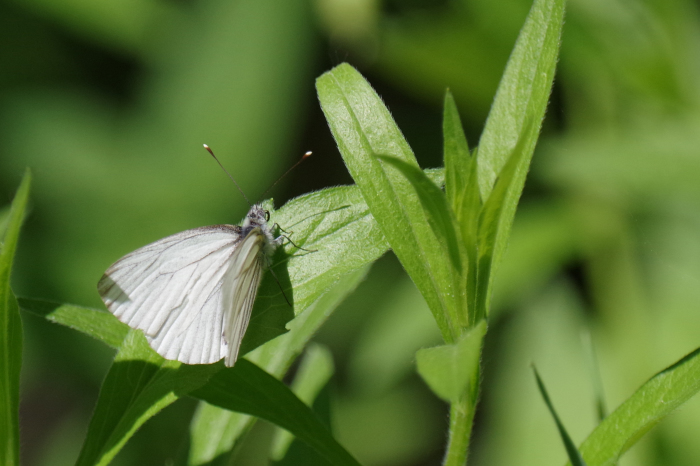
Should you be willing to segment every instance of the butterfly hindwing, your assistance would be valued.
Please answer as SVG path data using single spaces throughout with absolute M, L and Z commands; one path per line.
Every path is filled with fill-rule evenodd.
M 250 281 L 244 273 L 257 273 L 251 301 L 255 299 L 255 292 L 260 279 L 260 267 L 254 267 L 249 271 L 240 269 L 241 260 L 260 260 L 258 241 L 250 241 L 251 233 L 242 239 L 240 226 L 218 225 L 190 230 L 170 236 L 143 247 L 123 257 L 107 270 L 97 286 L 108 309 L 123 322 L 131 327 L 143 330 L 151 346 L 166 359 L 174 359 L 191 364 L 212 363 L 230 355 L 229 343 L 234 343 L 236 355 L 239 343 L 223 337 L 231 314 L 238 314 L 227 301 L 235 275 Z M 251 310 L 240 308 L 247 313 L 244 330 Z M 227 289 L 222 295 L 222 287 Z

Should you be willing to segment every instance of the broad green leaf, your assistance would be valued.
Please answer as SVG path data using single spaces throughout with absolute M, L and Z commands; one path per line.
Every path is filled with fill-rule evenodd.
M 214 405 L 230 410 L 248 414 L 267 420 L 289 431 L 314 449 L 332 464 L 357 466 L 359 464 L 333 437 L 328 429 L 312 410 L 301 401 L 280 381 L 251 362 L 244 359 L 238 361 L 234 367 L 222 370 L 210 379 L 206 385 L 192 392 L 191 395 Z
M 101 388 L 100 393 L 76 466 L 105 465 L 110 462 L 126 442 L 143 423 L 158 412 L 182 396 L 205 383 L 209 377 L 222 369 L 223 363 L 208 365 L 187 365 L 164 359 L 151 350 L 142 332 L 131 329 L 125 338 Z
M 452 342 L 459 333 L 458 316 L 466 315 L 466 302 L 464 288 L 452 271 L 449 262 L 444 260 L 442 248 L 429 225 L 414 189 L 405 177 L 396 171 L 385 171 L 380 161 L 374 156 L 381 154 L 395 157 L 409 164 L 418 166 L 413 153 L 380 98 L 362 76 L 351 65 L 341 64 L 317 79 L 317 89 L 319 100 L 331 130 L 348 169 L 359 187 L 368 206 L 395 253 L 425 298 L 446 341 Z
M 471 158 L 466 137 L 463 130 L 460 117 L 453 96 L 449 90 L 445 93 L 443 115 L 444 163 L 445 167 L 445 189 L 447 198 L 455 213 L 459 211 L 461 206 L 465 188 L 468 184 L 471 168 Z
M 306 350 L 299 368 L 293 380 L 291 388 L 298 398 L 308 406 L 312 406 L 314 401 L 321 391 L 327 384 L 334 372 L 334 366 L 332 356 L 330 352 L 326 347 L 316 344 L 312 344 Z M 273 461 L 280 461 L 285 455 L 294 438 L 292 434 L 285 430 L 277 429 L 272 443 L 271 452 L 271 457 Z
M 409 181 L 416 191 L 423 207 L 425 216 L 440 244 L 444 246 L 445 252 L 451 261 L 456 273 L 459 274 L 463 273 L 462 254 L 458 238 L 457 225 L 451 209 L 444 194 L 440 188 L 432 182 L 420 168 L 393 157 L 378 155 L 377 157 L 398 169 Z
M 589 466 L 611 466 L 616 464 L 621 455 L 636 443 L 649 430 L 700 390 L 700 347 L 674 364 L 659 372 L 643 385 L 628 399 L 601 422 L 581 445 L 579 450 Z
M 486 317 L 489 311 L 490 303 L 496 268 L 500 261 L 509 235 L 518 201 L 523 188 L 524 178 L 519 178 L 518 169 L 524 160 L 529 156 L 526 151 L 526 140 L 524 136 L 514 149 L 513 153 L 504 167 L 489 198 L 485 203 L 480 214 L 478 229 L 478 239 L 476 317 L 481 318 Z M 534 127 L 530 123 L 527 128 Z
M 121 322 L 108 311 L 67 304 L 62 304 L 45 300 L 26 298 L 18 298 L 19 306 L 21 310 L 44 318 L 49 321 L 66 326 L 92 337 L 114 348 L 119 348 L 129 331 L 129 327 Z
M 31 180 L 31 173 L 27 170 L 12 203 L 0 252 L 0 369 L 0 443 L 0 463 L 9 466 L 19 465 L 19 389 L 23 342 L 22 328 L 18 305 L 10 285 L 11 272 L 20 231 L 28 199 Z
M 550 399 L 543 382 L 540 377 L 534 365 L 532 367 L 540 393 L 555 422 L 570 461 L 573 466 L 586 466 L 586 464 L 566 430 L 563 424 L 559 418 Z
M 518 141 L 523 141 L 526 156 L 517 168 L 516 184 L 522 185 L 526 176 L 537 139 L 541 121 L 545 113 L 551 89 L 558 55 L 564 16 L 564 0 L 535 0 L 517 40 L 500 83 L 483 132 L 479 141 L 478 166 L 479 185 L 482 199 L 488 198 L 498 177 Z M 532 127 L 527 124 L 528 119 L 535 123 Z
M 311 337 L 332 312 L 359 283 L 366 276 L 369 266 L 366 266 L 345 276 L 328 292 L 322 296 L 289 324 L 289 332 L 261 346 L 245 357 L 278 378 L 282 377 L 292 362 L 301 351 Z M 231 454 L 240 438 L 254 423 L 255 419 L 247 415 L 230 411 L 201 402 L 192 422 L 191 433 L 191 442 L 188 464 L 192 466 L 206 465 L 216 458 Z
M 468 388 L 474 383 L 479 365 L 483 338 L 486 332 L 486 324 L 484 320 L 469 330 L 460 340 L 453 344 L 421 349 L 416 354 L 417 371 L 434 393 L 447 402 L 454 403 L 465 396 L 468 392 Z

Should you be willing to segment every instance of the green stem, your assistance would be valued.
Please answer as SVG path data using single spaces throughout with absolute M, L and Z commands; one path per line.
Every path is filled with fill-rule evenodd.
M 472 427 L 474 414 L 473 404 L 465 397 L 464 399 L 451 405 L 450 414 L 450 429 L 449 440 L 443 466 L 462 466 L 466 465 Z
M 450 411 L 450 416 L 449 437 L 446 454 L 443 462 L 443 466 L 465 466 L 467 462 L 474 416 L 479 395 L 481 370 L 478 366 L 473 378 L 477 383 L 470 384 L 470 388 L 463 398 L 458 401 L 451 404 Z

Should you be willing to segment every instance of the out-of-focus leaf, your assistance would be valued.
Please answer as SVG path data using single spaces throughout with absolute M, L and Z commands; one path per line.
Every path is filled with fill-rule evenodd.
M 359 464 L 333 437 L 328 429 L 312 410 L 300 400 L 280 381 L 246 359 L 242 359 L 232 368 L 222 370 L 210 379 L 206 385 L 192 392 L 191 396 L 204 400 L 209 403 L 231 410 L 252 415 L 269 421 L 289 431 L 313 448 L 332 464 L 357 466 Z
M 342 64 L 318 78 L 317 89 L 319 100 L 334 137 L 347 167 L 363 194 L 365 200 L 395 253 L 427 301 L 446 341 L 451 342 L 458 334 L 459 316 L 466 315 L 466 300 L 463 287 L 453 272 L 449 262 L 444 260 L 442 249 L 425 216 L 417 194 L 406 178 L 400 172 L 385 170 L 375 156 L 381 154 L 395 157 L 417 167 L 417 163 L 411 150 L 384 104 L 364 78 L 353 68 L 346 64 Z
M 105 465 L 109 463 L 132 435 L 145 421 L 170 404 L 193 389 L 204 384 L 211 375 L 222 369 L 222 363 L 207 365 L 187 365 L 174 361 L 166 361 L 150 348 L 142 332 L 132 329 L 125 338 L 101 388 L 99 397 L 76 466 Z
M 440 188 L 434 184 L 420 168 L 393 157 L 378 155 L 377 157 L 398 169 L 409 181 L 413 186 L 417 193 L 424 210 L 425 216 L 440 244 L 444 246 L 445 252 L 451 261 L 456 273 L 463 274 L 462 253 L 458 239 L 457 226 L 455 218 L 444 194 Z
M 107 311 L 68 304 L 62 304 L 45 300 L 26 298 L 18 298 L 19 305 L 21 310 L 44 318 L 52 322 L 66 326 L 92 337 L 114 348 L 119 348 L 130 328 Z
M 9 466 L 19 466 L 19 390 L 23 343 L 22 326 L 17 301 L 10 287 L 11 272 L 29 194 L 31 179 L 30 173 L 27 169 L 12 203 L 0 252 L 0 368 L 0 442 L 0 463 Z
M 311 344 L 306 350 L 299 368 L 293 380 L 291 388 L 298 398 L 308 406 L 312 406 L 317 396 L 333 375 L 334 367 L 332 356 L 329 350 L 325 347 L 315 344 Z M 278 462 L 284 458 L 294 438 L 292 434 L 285 430 L 278 429 L 273 440 L 271 450 L 271 459 Z
M 369 267 L 368 265 L 345 276 L 328 292 L 322 296 L 289 324 L 289 332 L 261 346 L 245 357 L 278 378 L 282 377 L 291 363 L 318 328 L 332 312 L 359 283 L 365 276 Z M 199 406 L 191 425 L 191 444 L 188 462 L 190 466 L 204 465 L 217 458 L 231 453 L 237 442 L 255 420 L 248 415 L 234 412 L 202 402 Z
M 421 349 L 416 354 L 417 371 L 435 394 L 447 402 L 454 403 L 467 394 L 469 385 L 474 382 L 478 369 L 483 338 L 486 332 L 486 324 L 483 320 L 473 328 L 471 328 L 457 343 L 430 348 Z
M 571 464 L 574 466 L 586 466 L 586 464 L 559 418 L 550 399 L 543 382 L 540 377 L 534 365 L 532 367 L 540 393 L 556 424 L 563 442 Z
M 545 112 L 551 89 L 558 55 L 564 15 L 564 0 L 536 0 L 533 4 L 510 57 L 493 103 L 483 132 L 479 141 L 478 168 L 480 191 L 483 199 L 488 199 L 495 183 L 515 146 L 521 142 L 526 155 L 517 168 L 516 185 L 521 187 L 513 192 L 519 197 L 537 140 L 540 124 Z
M 661 371 L 644 384 L 629 398 L 601 422 L 580 446 L 579 450 L 589 466 L 610 466 L 616 464 L 621 455 L 636 443 L 649 430 L 700 390 L 700 349 L 696 349 L 676 363 Z

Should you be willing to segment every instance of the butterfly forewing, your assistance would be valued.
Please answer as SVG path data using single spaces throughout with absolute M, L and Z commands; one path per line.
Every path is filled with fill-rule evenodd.
M 239 261 L 252 255 L 254 260 L 259 260 L 259 247 L 256 241 L 241 238 L 240 226 L 219 225 L 190 230 L 162 239 L 128 254 L 111 266 L 99 282 L 98 289 L 108 309 L 123 322 L 134 328 L 143 330 L 153 348 L 166 359 L 174 359 L 191 364 L 213 363 L 230 354 L 229 343 L 233 342 L 237 353 L 239 341 L 223 338 L 229 314 L 236 313 L 235 308 L 226 303 L 231 275 L 242 275 L 235 272 Z M 259 270 L 252 297 L 253 301 L 260 274 Z M 247 247 L 247 254 L 242 254 L 243 246 Z M 222 294 L 222 287 L 227 288 L 226 293 Z M 250 309 L 245 309 L 249 318 Z M 247 325 L 247 318 L 242 329 Z
M 254 229 L 246 237 L 240 246 L 234 253 L 232 259 L 231 273 L 227 274 L 222 291 L 225 312 L 224 325 L 224 339 L 229 344 L 225 362 L 226 366 L 233 366 L 237 358 L 240 345 L 249 322 L 252 309 L 261 279 L 265 257 L 261 254 L 265 238 L 258 229 Z

